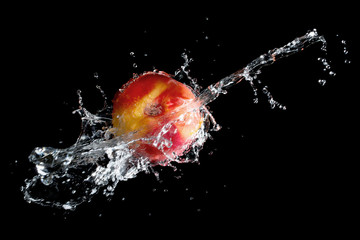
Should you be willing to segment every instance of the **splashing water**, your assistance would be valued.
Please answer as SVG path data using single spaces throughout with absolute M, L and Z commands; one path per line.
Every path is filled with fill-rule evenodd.
M 282 47 L 273 49 L 255 59 L 243 68 L 228 76 L 227 76 L 216 83 L 209 86 L 202 92 L 198 98 L 201 104 L 205 105 L 211 102 L 217 98 L 221 93 L 226 94 L 226 89 L 227 89 L 240 82 L 244 79 L 248 81 L 253 89 L 255 98 L 258 94 L 258 90 L 256 82 L 254 81 L 261 72 L 261 69 L 264 67 L 272 64 L 276 61 L 280 59 L 302 51 L 307 47 L 315 43 L 319 42 L 323 43 L 321 49 L 326 52 L 326 47 L 327 43 L 324 37 L 318 34 L 316 29 L 311 31 L 300 37 L 296 38 Z M 287 108 L 274 100 L 271 94 L 265 85 L 263 89 L 263 93 L 268 97 L 268 100 L 272 108 L 278 107 L 285 110 Z M 330 66 L 328 63 L 329 68 L 330 70 Z
M 112 196 L 118 183 L 136 177 L 139 172 L 154 172 L 153 166 L 147 158 L 138 155 L 129 145 L 135 142 L 150 139 L 132 139 L 128 136 L 114 136 L 113 132 L 111 114 L 111 106 L 107 106 L 105 93 L 99 85 L 97 87 L 105 100 L 103 109 L 94 114 L 90 113 L 83 105 L 81 91 L 78 91 L 79 101 L 79 108 L 75 112 L 81 116 L 82 126 L 80 135 L 76 142 L 68 148 L 60 149 L 49 147 L 36 147 L 29 156 L 29 161 L 35 165 L 38 174 L 31 179 L 27 179 L 22 189 L 26 201 L 48 206 L 53 206 L 73 211 L 80 203 L 91 201 L 92 197 L 101 192 L 106 196 Z M 195 136 L 194 141 L 183 156 L 176 156 L 158 164 L 169 166 L 173 162 L 198 162 L 199 153 L 208 137 L 210 130 L 219 130 L 220 127 L 207 109 L 206 105 L 213 101 L 221 94 L 225 94 L 226 90 L 245 79 L 253 89 L 256 104 L 259 85 L 254 81 L 264 67 L 272 64 L 276 61 L 301 51 L 308 46 L 318 42 L 322 42 L 322 49 L 326 52 L 326 41 L 315 29 L 281 47 L 273 49 L 255 59 L 243 68 L 213 84 L 209 86 L 202 91 L 195 78 L 190 77 L 188 67 L 192 59 L 185 54 L 181 55 L 186 63 L 175 73 L 175 77 L 181 78 L 185 76 L 190 80 L 190 84 L 196 97 L 195 101 L 187 103 L 184 107 L 200 108 L 204 121 Z M 157 145 L 160 151 L 167 147 L 171 147 L 171 140 L 164 137 L 170 125 L 165 124 L 157 137 L 153 135 L 152 140 L 157 140 Z M 284 110 L 287 108 L 275 100 L 266 85 L 261 90 L 267 98 L 271 108 L 277 107 Z M 326 59 L 321 59 L 325 67 L 330 66 Z M 183 121 L 181 114 L 175 121 Z

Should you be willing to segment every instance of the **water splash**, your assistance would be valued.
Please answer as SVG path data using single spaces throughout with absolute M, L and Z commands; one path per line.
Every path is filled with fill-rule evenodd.
M 350 64 L 351 62 L 349 55 L 349 51 L 347 45 L 347 41 L 343 39 L 341 40 L 341 44 L 343 48 L 343 53 L 345 58 L 344 61 L 345 64 Z
M 318 34 L 316 29 L 312 29 L 314 30 L 309 31 L 304 35 L 300 37 L 296 38 L 282 47 L 273 49 L 255 59 L 243 68 L 239 70 L 232 74 L 225 77 L 216 83 L 209 86 L 200 94 L 198 100 L 203 106 L 213 101 L 221 94 L 226 93 L 226 89 L 230 88 L 245 79 L 245 80 L 249 82 L 254 92 L 254 96 L 258 95 L 257 83 L 254 81 L 261 72 L 261 69 L 264 67 L 272 64 L 276 61 L 302 51 L 307 47 L 313 44 L 318 42 L 322 43 L 321 50 L 326 51 L 327 42 L 323 36 Z M 278 107 L 283 108 L 283 106 L 275 101 L 266 86 L 264 93 L 268 98 L 269 103 Z
M 135 150 L 128 146 L 137 141 L 153 141 L 159 149 L 164 152 L 164 148 L 170 148 L 172 144 L 171 139 L 167 139 L 165 135 L 173 123 L 177 121 L 184 121 L 184 114 L 164 126 L 158 135 L 148 139 L 143 138 L 137 139 L 132 139 L 131 135 L 115 137 L 113 133 L 111 114 L 112 107 L 107 104 L 107 98 L 100 86 L 96 86 L 104 100 L 104 107 L 95 114 L 85 109 L 80 89 L 77 91 L 79 102 L 79 108 L 72 113 L 80 115 L 82 124 L 81 132 L 75 144 L 66 149 L 60 149 L 49 147 L 36 147 L 29 156 L 29 161 L 35 165 L 38 174 L 31 179 L 26 180 L 22 190 L 26 201 L 46 206 L 58 207 L 67 210 L 74 210 L 80 203 L 91 201 L 92 197 L 100 192 L 108 197 L 112 196 L 118 183 L 136 177 L 139 172 L 152 172 L 159 176 L 154 170 L 148 159 L 137 154 Z M 204 106 L 201 110 L 204 121 L 197 133 L 191 146 L 183 156 L 169 156 L 167 161 L 159 162 L 160 165 L 172 166 L 172 162 L 194 162 L 198 161 L 200 151 L 209 134 L 209 112 Z
M 58 149 L 50 147 L 36 147 L 29 156 L 29 161 L 35 165 L 38 174 L 31 179 L 27 179 L 22 189 L 26 201 L 48 206 L 58 207 L 68 210 L 74 210 L 79 204 L 90 201 L 96 194 L 101 193 L 107 196 L 111 196 L 119 182 L 135 178 L 139 172 L 156 173 L 153 169 L 153 165 L 144 157 L 139 154 L 128 146 L 137 141 L 155 140 L 159 150 L 164 152 L 164 148 L 171 146 L 171 139 L 166 139 L 165 134 L 168 128 L 166 123 L 158 136 L 154 136 L 150 139 L 133 139 L 129 136 L 115 136 L 111 123 L 111 107 L 107 103 L 106 95 L 100 86 L 96 86 L 104 100 L 104 107 L 95 114 L 88 111 L 84 106 L 80 90 L 78 91 L 79 103 L 79 108 L 73 112 L 80 115 L 82 124 L 81 133 L 74 145 L 64 149 Z M 272 64 L 276 61 L 301 51 L 313 44 L 320 42 L 324 51 L 326 50 L 326 40 L 314 29 L 288 43 L 282 47 L 273 49 L 255 59 L 243 68 L 213 84 L 201 91 L 196 79 L 190 76 L 189 64 L 193 61 L 185 52 L 182 56 L 185 62 L 174 74 L 179 79 L 188 79 L 196 97 L 195 101 L 190 102 L 184 105 L 187 109 L 200 108 L 201 113 L 204 120 L 191 145 L 183 156 L 168 156 L 167 160 L 158 164 L 169 166 L 174 162 L 197 162 L 202 148 L 209 136 L 209 130 L 219 130 L 220 127 L 210 113 L 206 105 L 213 101 L 221 94 L 225 94 L 228 89 L 245 79 L 253 89 L 254 95 L 254 102 L 258 102 L 258 89 L 262 89 L 261 93 L 266 96 L 272 109 L 276 107 L 284 110 L 287 108 L 274 99 L 267 86 L 261 86 L 261 82 L 256 80 L 262 68 Z M 183 114 L 173 121 L 184 121 Z M 134 57 L 135 53 L 131 52 L 130 56 Z M 138 75 L 134 74 L 134 79 Z

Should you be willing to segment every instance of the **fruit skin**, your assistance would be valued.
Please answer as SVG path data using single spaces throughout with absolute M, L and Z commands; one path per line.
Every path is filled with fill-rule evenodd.
M 168 74 L 164 72 L 146 72 L 136 78 L 132 79 L 127 83 L 116 94 L 113 100 L 113 105 L 112 122 L 115 129 L 115 135 L 122 136 L 131 140 L 142 139 L 131 144 L 131 147 L 135 149 L 137 153 L 148 158 L 153 163 L 158 163 L 167 159 L 168 157 L 181 156 L 192 142 L 203 121 L 200 110 L 195 104 L 195 96 L 189 87 L 175 80 Z

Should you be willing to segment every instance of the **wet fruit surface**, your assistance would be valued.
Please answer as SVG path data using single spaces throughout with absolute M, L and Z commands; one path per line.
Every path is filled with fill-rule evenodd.
M 193 108 L 191 104 L 196 98 L 189 87 L 171 78 L 170 75 L 164 72 L 147 72 L 136 78 L 130 80 L 115 96 L 113 100 L 113 125 L 116 130 L 116 135 L 121 136 L 126 136 L 133 140 L 140 139 L 140 141 L 136 141 L 133 146 L 139 154 L 150 159 L 151 162 L 156 162 L 181 155 L 193 141 L 193 137 L 201 126 L 202 119 L 199 108 Z

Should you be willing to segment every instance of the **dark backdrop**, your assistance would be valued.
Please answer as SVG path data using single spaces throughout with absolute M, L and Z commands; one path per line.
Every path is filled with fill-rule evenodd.
M 16 229 L 25 229 L 32 234 L 46 230 L 67 234 L 67 230 L 76 230 L 82 234 L 105 233 L 124 234 L 132 226 L 136 226 L 135 236 L 151 224 L 153 233 L 161 234 L 163 228 L 176 232 L 185 232 L 205 223 L 204 233 L 217 230 L 242 234 L 277 233 L 303 234 L 311 230 L 322 232 L 347 232 L 355 226 L 350 218 L 355 212 L 356 173 L 355 169 L 356 155 L 350 154 L 358 142 L 355 124 L 357 97 L 355 68 L 357 59 L 352 6 L 344 2 L 340 7 L 326 4 L 315 7 L 310 4 L 288 5 L 268 4 L 264 6 L 227 5 L 195 6 L 183 3 L 171 6 L 141 5 L 137 6 L 41 6 L 14 6 L 7 8 L 8 14 L 4 16 L 4 73 L 2 83 L 4 142 L 4 190 L 2 195 L 6 229 L 13 229 L 12 234 L 22 233 Z M 159 168 L 161 182 L 151 174 L 140 173 L 137 178 L 119 184 L 110 202 L 100 196 L 88 204 L 82 204 L 74 213 L 26 203 L 20 190 L 25 178 L 32 177 L 34 169 L 27 158 L 33 148 L 39 146 L 67 147 L 74 143 L 80 131 L 80 118 L 70 112 L 78 107 L 76 91 L 82 89 L 85 106 L 91 111 L 100 107 L 96 85 L 101 85 L 110 100 L 116 90 L 134 74 L 156 68 L 173 74 L 183 64 L 182 53 L 187 52 L 195 61 L 190 65 L 191 75 L 204 87 L 241 68 L 267 50 L 283 45 L 314 28 L 328 39 L 328 56 L 336 76 L 330 77 L 322 71 L 323 66 L 316 58 L 325 56 L 318 44 L 266 68 L 259 77 L 269 88 L 275 99 L 287 106 L 287 110 L 271 109 L 265 98 L 260 96 L 259 104 L 253 104 L 253 94 L 250 85 L 244 82 L 232 88 L 209 106 L 222 129 L 212 133 L 213 140 L 208 140 L 200 154 L 200 164 L 180 164 L 176 172 L 171 168 Z M 341 40 L 346 40 L 349 53 L 345 57 Z M 327 79 L 327 85 L 320 86 L 317 79 Z M 345 59 L 350 59 L 352 64 L 344 64 Z

